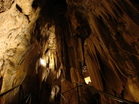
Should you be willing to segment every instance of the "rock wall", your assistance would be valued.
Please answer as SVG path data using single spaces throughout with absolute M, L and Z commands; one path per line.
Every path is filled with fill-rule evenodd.
M 85 0 L 87 1 L 79 0 L 52 0 L 54 1 L 46 0 L 4 0 L 6 1 L 0 0 L 0 89 L 1 93 L 17 85 L 22 83 L 25 93 L 32 93 L 33 104 L 44 103 L 64 103 L 59 94 L 60 93 L 59 88 L 61 88 L 61 92 L 67 91 L 67 90 L 76 86 L 75 82 L 85 83 L 83 73 L 85 68 L 92 80 L 91 85 L 98 89 L 133 102 L 139 102 L 139 73 L 138 69 L 139 65 L 139 30 L 139 2 L 136 0 L 133 1 L 129 0 Z M 95 103 L 90 99 L 94 98 L 86 88 L 80 88 L 79 90 L 81 99 L 79 100 L 85 103 Z M 5 95 L 1 99 L 1 103 L 4 104 L 16 102 L 18 94 L 18 88 L 13 93 Z M 119 103 L 102 95 L 100 95 L 101 104 L 110 104 L 112 103 L 117 104 Z M 75 92 L 71 100 L 77 103 L 77 93 Z M 43 67 L 40 63 L 40 57 L 45 63 Z M 71 91 L 70 93 L 65 95 L 65 98 L 70 98 Z
M 84 57 L 86 65 L 92 81 L 92 85 L 96 88 L 100 90 L 102 90 L 119 97 L 135 102 L 139 102 L 139 97 L 137 93 L 138 93 L 139 89 L 138 78 L 139 78 L 138 73 L 138 62 L 139 64 L 138 56 L 139 40 L 138 42 L 139 34 L 138 27 L 139 7 L 138 9 L 139 2 L 137 1 L 133 1 L 125 0 L 127 1 L 115 0 L 101 0 L 97 1 L 93 0 L 89 1 L 80 1 L 82 0 L 76 1 L 71 1 L 67 0 L 69 16 L 68 17 L 70 16 L 70 20 L 75 33 L 85 40 L 83 46 L 84 44 Z M 106 98 L 102 96 L 102 103 L 110 103 L 111 101 Z M 90 32 L 88 27 L 90 27 Z
M 33 35 L 32 34 L 34 30 L 35 23 L 39 15 L 40 8 L 34 9 L 32 6 L 32 2 L 34 1 L 27 1 L 25 0 L 21 2 L 20 0 L 12 1 L 14 0 L 6 0 L 4 1 L 0 1 L 0 27 L 0 71 L 1 83 L 2 83 L 0 91 L 1 93 L 6 91 L 15 86 L 23 82 L 27 74 L 27 72 L 32 64 L 35 66 L 36 59 L 38 59 L 39 51 L 39 44 L 33 39 Z M 10 102 L 14 96 L 12 94 L 10 95 L 6 95 L 5 98 L 6 100 L 4 102 L 4 98 L 3 96 L 1 104 L 2 103 Z M 15 95 L 18 93 L 16 92 L 13 94 Z M 31 54 L 33 55 L 33 58 L 30 57 L 32 57 Z M 26 5 L 23 4 L 26 3 Z M 7 100 L 8 97 L 9 100 Z M 32 61 L 35 60 L 34 62 Z

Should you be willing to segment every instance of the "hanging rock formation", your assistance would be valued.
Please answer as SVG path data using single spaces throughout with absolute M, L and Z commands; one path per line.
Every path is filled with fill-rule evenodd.
M 0 0 L 0 92 L 2 93 L 18 85 L 22 84 L 22 87 L 25 94 L 32 94 L 32 104 L 66 104 L 66 103 L 59 94 L 76 87 L 76 81 L 85 84 L 84 75 L 87 72 L 86 76 L 90 76 L 91 82 L 89 85 L 97 89 L 132 102 L 139 102 L 139 45 L 139 0 L 85 0 L 87 1 L 79 0 L 4 0 Z M 94 104 L 98 103 L 105 104 L 119 104 L 119 102 L 100 94 L 99 95 L 84 87 L 79 87 L 79 95 L 80 99 L 78 99 L 78 95 L 75 89 L 62 95 L 71 103 L 76 104 L 80 102 L 84 104 Z M 19 88 L 16 89 L 0 98 L 0 104 L 17 104 L 19 92 Z M 23 100 L 21 97 L 19 100 Z

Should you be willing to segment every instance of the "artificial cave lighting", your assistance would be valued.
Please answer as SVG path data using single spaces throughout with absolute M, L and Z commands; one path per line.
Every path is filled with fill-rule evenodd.
M 42 66 L 46 66 L 46 62 L 41 58 L 40 59 L 40 63 Z
M 88 77 L 84 78 L 84 79 L 86 83 L 87 84 L 91 83 L 91 79 L 89 75 Z

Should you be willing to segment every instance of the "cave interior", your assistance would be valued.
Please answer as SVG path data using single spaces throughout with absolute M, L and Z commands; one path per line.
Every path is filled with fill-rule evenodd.
M 0 0 L 0 104 L 139 104 L 139 0 Z

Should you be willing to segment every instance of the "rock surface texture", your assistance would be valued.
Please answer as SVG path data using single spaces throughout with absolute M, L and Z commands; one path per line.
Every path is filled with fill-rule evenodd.
M 91 79 L 91 83 L 89 85 L 97 89 L 132 102 L 139 102 L 139 29 L 139 0 L 64 0 L 0 0 L 0 92 L 2 93 L 20 84 L 21 84 L 25 94 L 31 94 L 32 104 L 67 104 L 59 94 L 62 93 L 75 87 L 75 89 L 67 93 L 63 94 L 64 98 L 72 104 L 78 104 L 80 101 L 84 104 L 120 104 L 120 103 L 103 95 L 95 96 L 96 92 L 93 92 L 84 87 L 79 87 L 79 93 L 77 93 L 76 82 L 79 82 L 85 84 L 83 72 L 87 72 Z M 18 101 L 23 101 L 22 96 L 18 100 L 19 88 L 16 89 L 0 98 L 0 104 L 17 104 Z

